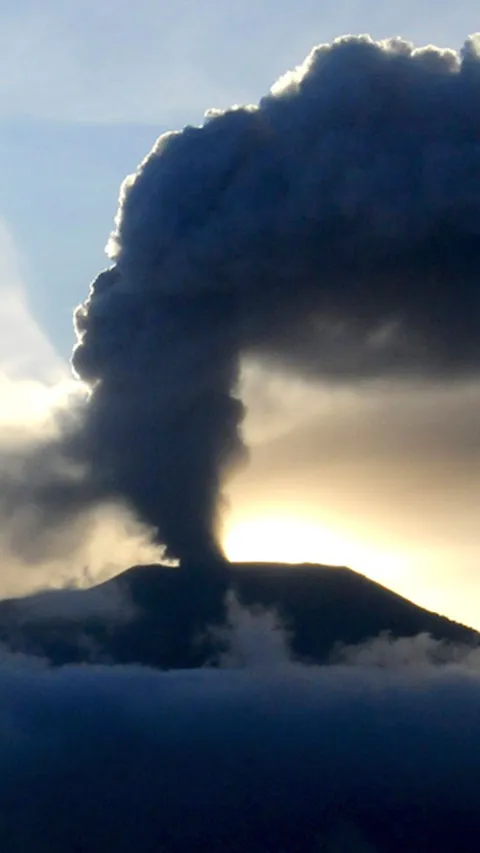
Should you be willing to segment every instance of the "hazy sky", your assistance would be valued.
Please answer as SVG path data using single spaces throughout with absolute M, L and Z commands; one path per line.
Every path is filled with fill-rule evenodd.
M 368 32 L 376 38 L 397 35 L 459 49 L 467 35 L 479 28 L 474 0 L 456 2 L 362 2 L 305 0 L 300 17 L 298 3 L 248 2 L 184 0 L 171 4 L 150 0 L 132 2 L 49 0 L 32 2 L 3 3 L 0 12 L 0 154 L 4 166 L 0 175 L 1 262 L 0 354 L 3 385 L 9 383 L 0 420 L 8 420 L 8 405 L 31 406 L 30 385 L 14 388 L 16 380 L 61 375 L 73 341 L 72 308 L 85 297 L 88 284 L 104 262 L 103 249 L 112 224 L 120 181 L 134 168 L 162 130 L 200 121 L 206 108 L 257 101 L 281 73 L 302 61 L 312 45 L 348 32 Z M 403 389 L 392 387 L 328 391 L 263 373 L 254 365 L 245 377 L 245 397 L 251 403 L 245 431 L 251 443 L 251 463 L 230 486 L 231 514 L 225 521 L 227 549 L 231 557 L 346 562 L 423 604 L 480 627 L 476 601 L 480 599 L 479 543 L 477 534 L 479 455 L 477 386 Z

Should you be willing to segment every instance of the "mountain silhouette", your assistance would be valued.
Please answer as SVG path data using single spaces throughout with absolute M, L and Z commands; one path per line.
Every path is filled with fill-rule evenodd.
M 286 628 L 292 654 L 298 659 L 321 663 L 329 662 L 338 644 L 357 644 L 387 632 L 394 638 L 429 634 L 435 639 L 452 643 L 476 645 L 480 639 L 476 631 L 418 606 L 349 568 L 308 564 L 296 565 L 257 563 L 220 563 L 215 565 L 191 565 L 179 568 L 162 565 L 136 566 L 91 590 L 68 590 L 68 607 L 63 606 L 62 592 L 52 591 L 21 599 L 11 599 L 0 602 L 0 643 L 10 651 L 36 655 L 45 658 L 54 665 L 92 661 L 121 664 L 139 664 L 162 668 L 200 667 L 215 659 L 218 641 L 210 629 L 225 623 L 225 597 L 228 590 L 233 590 L 239 602 L 248 608 L 272 609 Z M 114 608 L 103 607 L 113 601 Z

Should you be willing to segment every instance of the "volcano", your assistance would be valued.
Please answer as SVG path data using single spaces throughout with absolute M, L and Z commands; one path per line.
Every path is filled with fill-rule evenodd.
M 330 662 L 338 645 L 358 644 L 387 632 L 393 638 L 412 637 L 422 633 L 447 643 L 477 645 L 480 635 L 472 629 L 422 608 L 349 568 L 309 564 L 299 565 L 256 563 L 217 563 L 210 566 L 197 564 L 177 568 L 161 564 L 136 566 L 102 584 L 87 590 L 70 590 L 69 608 L 63 608 L 58 591 L 46 591 L 40 595 L 0 601 L 0 642 L 10 651 L 40 656 L 55 665 L 96 661 L 114 664 L 141 664 L 163 669 L 200 667 L 215 659 L 216 645 L 214 628 L 225 623 L 225 597 L 229 590 L 234 592 L 239 602 L 247 608 L 272 610 L 285 629 L 292 656 L 299 660 L 324 664 Z M 96 596 L 103 602 L 122 600 L 128 608 L 119 617 L 101 607 L 90 607 Z

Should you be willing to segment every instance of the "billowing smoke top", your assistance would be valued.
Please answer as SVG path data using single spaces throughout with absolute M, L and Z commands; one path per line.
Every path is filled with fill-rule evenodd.
M 240 358 L 246 355 L 262 357 L 293 371 L 335 381 L 386 376 L 450 379 L 477 371 L 480 360 L 478 275 L 480 252 L 480 39 L 472 36 L 459 54 L 430 47 L 418 50 L 400 39 L 375 44 L 369 37 L 347 38 L 314 49 L 303 65 L 283 77 L 259 105 L 207 113 L 203 127 L 162 135 L 136 172 L 123 182 L 115 229 L 107 248 L 114 265 L 99 275 L 75 317 L 78 342 L 73 354 L 73 368 L 92 388 L 77 451 L 87 459 L 104 492 L 126 499 L 155 529 L 170 554 L 185 560 L 220 553 L 216 535 L 221 480 L 244 452 L 239 431 L 244 409 L 237 398 Z

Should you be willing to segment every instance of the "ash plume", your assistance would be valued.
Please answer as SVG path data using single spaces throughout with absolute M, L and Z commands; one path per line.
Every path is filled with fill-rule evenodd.
M 67 457 L 85 465 L 90 484 L 80 500 L 104 497 L 129 504 L 152 529 L 169 554 L 184 561 L 221 554 L 218 537 L 222 482 L 246 455 L 240 430 L 245 409 L 240 399 L 239 380 L 242 359 L 252 357 L 315 380 L 352 382 L 381 378 L 450 382 L 476 375 L 480 361 L 478 272 L 480 251 L 480 37 L 470 36 L 460 53 L 430 47 L 417 49 L 400 38 L 378 43 L 365 36 L 342 38 L 314 49 L 301 66 L 285 75 L 257 105 L 207 112 L 204 125 L 162 135 L 141 165 L 122 185 L 115 229 L 106 248 L 113 264 L 92 283 L 89 297 L 75 312 L 77 342 L 72 359 L 74 372 L 90 389 L 79 427 L 68 439 Z

